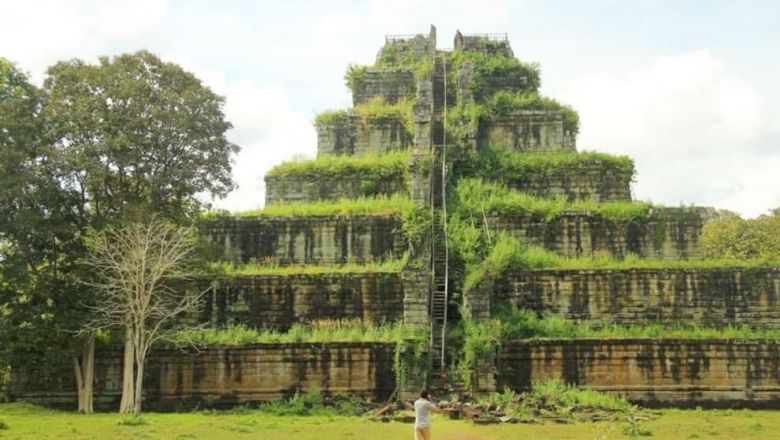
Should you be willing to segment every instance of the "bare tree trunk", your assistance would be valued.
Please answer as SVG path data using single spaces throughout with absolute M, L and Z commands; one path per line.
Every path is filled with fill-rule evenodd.
M 141 414 L 142 408 L 143 388 L 143 380 L 145 357 L 145 353 L 141 352 L 142 353 L 136 353 L 136 369 L 135 392 L 135 399 L 133 411 L 136 414 Z
M 82 346 L 81 363 L 77 357 L 74 358 L 74 368 L 76 377 L 78 396 L 78 413 L 90 414 L 94 412 L 93 403 L 94 375 L 95 337 L 94 333 L 90 333 L 86 338 Z
M 123 375 L 122 397 L 119 410 L 120 413 L 133 413 L 135 400 L 134 377 L 134 366 L 135 362 L 134 355 L 134 348 L 132 327 L 128 324 L 125 329 L 124 344 Z

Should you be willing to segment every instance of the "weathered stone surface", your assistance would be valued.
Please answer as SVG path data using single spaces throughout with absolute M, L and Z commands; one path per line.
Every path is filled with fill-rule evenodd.
M 396 216 L 370 215 L 335 216 L 279 217 L 220 217 L 200 222 L 200 234 L 205 243 L 205 251 L 212 259 L 242 263 L 253 262 L 268 262 L 282 264 L 342 264 L 350 262 L 361 263 L 400 257 L 404 244 L 400 218 Z
M 534 381 L 557 378 L 582 387 L 623 395 L 631 400 L 645 405 L 777 407 L 780 403 L 780 342 L 776 340 L 732 340 L 618 339 L 610 340 L 579 339 L 571 340 L 510 341 L 503 344 L 498 359 L 498 379 L 499 389 L 506 387 L 519 391 L 529 389 Z
M 392 35 L 386 36 L 386 42 L 382 49 L 378 52 L 376 59 L 376 64 L 378 65 L 399 63 L 402 60 L 418 61 L 434 56 L 436 52 L 436 43 L 437 39 L 435 26 L 431 26 L 428 35 L 421 34 L 411 35 Z
M 407 175 L 403 172 L 379 178 L 374 175 L 366 175 L 359 173 L 341 177 L 337 179 L 313 174 L 292 174 L 281 176 L 266 176 L 266 205 L 302 202 L 308 202 L 359 198 L 363 196 L 390 195 L 398 193 L 408 193 L 409 185 L 406 180 Z
M 478 144 L 482 148 L 493 145 L 501 145 L 522 152 L 549 152 L 576 151 L 576 134 L 564 129 L 563 118 L 563 113 L 559 111 L 522 110 L 488 121 L 480 122 Z
M 393 371 L 394 343 L 297 343 L 293 344 L 261 344 L 232 347 L 211 347 L 188 353 L 174 349 L 153 349 L 147 362 L 144 389 L 144 408 L 148 410 L 169 410 L 181 407 L 230 407 L 238 404 L 264 401 L 290 396 L 299 390 L 317 389 L 328 395 L 342 392 L 382 401 L 386 400 L 395 388 L 395 376 Z M 76 396 L 73 375 L 64 375 L 57 381 L 46 381 L 37 376 L 28 375 L 23 371 L 13 371 L 10 394 L 12 399 L 29 401 L 75 408 Z M 121 396 L 122 371 L 121 351 L 97 351 L 95 368 L 95 403 L 98 408 L 116 410 Z
M 414 99 L 416 92 L 416 87 L 414 75 L 411 70 L 404 68 L 369 68 L 363 75 L 360 82 L 356 86 L 353 92 L 353 105 L 357 105 L 365 103 L 376 98 L 381 98 L 386 104 L 393 104 L 404 99 Z
M 375 155 L 393 151 L 409 149 L 413 140 L 400 116 L 390 115 L 378 117 L 365 117 L 348 114 L 316 125 L 318 146 L 318 155 L 352 155 L 356 156 Z
M 431 283 L 431 273 L 426 270 L 407 268 L 402 272 L 402 277 L 404 289 L 403 306 L 403 321 L 406 326 L 422 329 L 427 329 L 430 322 L 429 309 L 429 302 Z
M 482 53 L 488 55 L 499 55 L 507 57 L 512 57 L 514 56 L 508 39 L 499 40 L 489 38 L 483 35 L 464 35 L 459 31 L 457 31 L 454 40 L 454 49 L 457 50 Z
M 527 213 L 500 216 L 488 214 L 488 224 L 493 231 L 506 231 L 528 241 L 564 255 L 574 257 L 598 255 L 611 255 L 621 259 L 630 252 L 641 257 L 667 259 L 697 259 L 703 257 L 700 239 L 706 209 L 679 208 L 657 208 L 649 221 L 618 221 L 608 220 L 598 215 L 585 212 L 567 212 L 548 222 L 543 216 Z
M 199 321 L 209 323 L 209 327 L 221 327 L 232 324 L 240 324 L 253 328 L 270 328 L 286 330 L 296 322 L 308 323 L 315 320 L 332 319 L 356 319 L 366 322 L 381 323 L 401 320 L 404 315 L 405 286 L 399 272 L 372 273 L 333 273 L 269 275 L 239 275 L 221 278 L 212 282 L 204 281 L 197 284 L 211 284 L 212 288 L 206 295 L 204 307 Z
M 706 326 L 745 325 L 764 328 L 780 328 L 780 268 L 757 268 L 753 269 L 676 269 L 584 270 L 543 270 L 509 273 L 496 280 L 492 288 L 497 303 L 558 315 L 570 319 L 586 319 L 596 323 L 613 324 L 643 324 L 654 321 L 678 321 Z
M 547 174 L 527 174 L 506 179 L 508 187 L 540 197 L 552 197 L 561 196 L 570 201 L 581 200 L 591 200 L 596 202 L 631 201 L 631 178 L 617 172 L 607 163 L 599 161 L 594 161 L 584 165 L 578 170 L 565 173 Z

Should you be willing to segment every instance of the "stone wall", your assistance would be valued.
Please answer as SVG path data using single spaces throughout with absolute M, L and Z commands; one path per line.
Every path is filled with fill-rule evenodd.
M 404 68 L 369 68 L 363 75 L 353 91 L 353 105 L 359 105 L 378 97 L 382 98 L 385 103 L 389 104 L 393 104 L 403 99 L 414 99 L 416 92 L 416 87 L 414 75 L 411 70 Z
M 408 193 L 409 185 L 403 172 L 379 178 L 376 174 L 358 172 L 349 175 L 336 178 L 332 176 L 325 176 L 314 173 L 296 174 L 290 174 L 282 176 L 265 176 L 266 192 L 266 205 L 302 202 L 311 202 L 323 200 L 335 201 L 342 199 L 353 199 L 363 196 L 390 195 L 398 193 Z
M 403 60 L 412 60 L 417 61 L 435 56 L 436 50 L 436 29 L 432 25 L 428 35 L 420 34 L 414 35 L 388 36 L 385 44 L 381 50 L 377 53 L 376 62 L 377 65 L 397 63 Z
M 490 39 L 486 36 L 480 35 L 464 35 L 459 31 L 457 31 L 454 38 L 454 49 L 457 50 L 483 53 L 487 55 L 498 55 L 508 57 L 513 57 L 514 55 L 508 40 L 502 40 Z
M 396 216 L 371 215 L 279 217 L 219 217 L 201 222 L 199 226 L 206 256 L 213 260 L 229 261 L 238 263 L 263 262 L 282 264 L 327 264 L 362 263 L 399 257 L 404 247 L 401 219 Z
M 196 407 L 230 407 L 238 404 L 264 401 L 290 396 L 299 390 L 317 389 L 328 395 L 344 392 L 384 402 L 395 388 L 394 361 L 394 343 L 297 343 L 293 344 L 260 344 L 230 347 L 209 347 L 196 352 L 186 352 L 175 349 L 157 349 L 152 351 L 146 365 L 144 389 L 144 408 L 148 410 L 167 410 Z M 59 380 L 46 381 L 35 375 L 27 375 L 22 370 L 12 373 L 11 398 L 76 409 L 75 383 L 72 374 L 63 375 Z M 121 365 L 122 359 L 120 351 L 97 351 L 95 366 L 95 404 L 98 409 L 117 410 L 121 396 L 122 370 Z
M 561 316 L 570 319 L 586 319 L 599 323 L 642 324 L 654 321 L 678 321 L 706 326 L 745 325 L 766 328 L 780 328 L 780 268 L 759 268 L 755 269 L 706 269 L 544 270 L 509 273 L 499 277 L 492 286 L 494 302 Z
M 511 114 L 480 123 L 478 142 L 479 147 L 485 147 L 493 145 L 501 145 L 522 152 L 549 152 L 576 151 L 576 134 L 564 129 L 563 118 L 563 113 L 559 111 L 548 111 L 524 110 L 512 112 Z
M 522 213 L 500 216 L 488 214 L 488 223 L 492 231 L 507 231 L 529 242 L 570 257 L 585 257 L 595 255 L 611 255 L 621 259 L 630 252 L 644 258 L 677 259 L 696 259 L 704 257 L 699 238 L 704 221 L 705 209 L 673 208 L 656 208 L 649 221 L 617 221 L 605 219 L 599 215 L 586 212 L 567 212 L 548 222 L 543 216 L 530 213 Z
M 422 329 L 426 329 L 430 323 L 429 305 L 431 285 L 431 275 L 430 271 L 406 267 L 402 273 L 402 277 L 404 289 L 403 306 L 403 321 L 406 326 Z
M 512 176 L 505 179 L 510 188 L 541 197 L 552 197 L 561 196 L 570 201 L 581 200 L 591 200 L 596 202 L 631 201 L 631 178 L 620 174 L 608 163 L 595 160 L 589 163 L 582 164 L 581 168 L 564 173 L 550 174 L 528 174 L 520 176 Z
M 528 390 L 534 381 L 557 378 L 582 387 L 623 395 L 634 401 L 645 405 L 704 406 L 730 407 L 735 406 L 777 408 L 780 403 L 780 343 L 776 340 L 675 340 L 625 339 L 603 340 L 581 339 L 567 340 L 511 341 L 503 344 L 498 359 L 497 381 L 499 389 Z
M 380 323 L 402 320 L 404 313 L 405 286 L 399 272 L 379 272 L 375 273 L 327 273 L 271 275 L 238 275 L 221 278 L 210 283 L 204 281 L 198 284 L 211 285 L 211 290 L 206 294 L 204 308 L 199 321 L 208 323 L 210 327 L 221 327 L 232 324 L 240 324 L 253 328 L 271 328 L 287 330 L 293 323 L 327 319 L 356 319 L 366 322 Z
M 400 116 L 392 115 L 377 117 L 364 117 L 348 114 L 316 125 L 318 148 L 318 155 L 353 155 L 358 156 L 375 155 L 398 150 L 404 150 L 410 148 L 413 140 Z

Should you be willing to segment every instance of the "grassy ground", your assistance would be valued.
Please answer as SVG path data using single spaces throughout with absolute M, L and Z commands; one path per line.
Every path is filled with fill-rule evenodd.
M 151 413 L 143 417 L 143 423 L 135 425 L 121 424 L 130 418 L 113 414 L 100 414 L 89 416 L 41 409 L 23 404 L 2 404 L 0 410 L 0 434 L 1 439 L 59 439 L 63 440 L 90 439 L 261 439 L 265 440 L 284 439 L 315 440 L 338 439 L 412 439 L 411 425 L 396 423 L 383 424 L 360 418 L 316 416 L 304 417 L 277 417 L 253 411 L 163 414 Z M 780 411 L 718 410 L 707 411 L 685 410 L 662 410 L 659 417 L 640 423 L 640 428 L 655 439 L 776 439 L 780 428 Z M 531 439 L 615 439 L 632 438 L 624 432 L 628 424 L 624 421 L 563 425 L 556 424 L 476 426 L 462 421 L 448 421 L 439 417 L 434 420 L 434 440 L 490 440 L 524 438 Z

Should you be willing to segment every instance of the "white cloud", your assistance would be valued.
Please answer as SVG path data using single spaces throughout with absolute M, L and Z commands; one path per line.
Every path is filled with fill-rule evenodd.
M 593 149 L 629 155 L 635 158 L 638 170 L 638 182 L 635 186 L 636 197 L 669 204 L 690 203 L 709 205 L 738 211 L 752 217 L 780 204 L 780 197 L 775 190 L 780 182 L 773 170 L 780 159 L 780 148 L 768 149 L 768 145 L 778 137 L 772 135 L 771 124 L 774 118 L 767 112 L 776 110 L 764 105 L 759 94 L 750 84 L 728 72 L 723 63 L 705 50 L 684 54 L 660 57 L 648 66 L 638 68 L 621 78 L 603 73 L 577 76 L 559 97 L 573 105 L 580 111 L 582 121 L 579 142 L 580 149 Z
M 24 69 L 30 70 L 34 79 L 40 81 L 46 67 L 59 60 L 77 57 L 82 58 L 91 58 L 118 44 L 138 38 L 150 29 L 162 22 L 168 10 L 167 0 L 77 0 L 68 2 L 57 0 L 30 0 L 22 2 L 0 2 L 0 29 L 4 38 L 0 38 L 0 55 L 17 62 Z
M 260 85 L 247 81 L 228 81 L 222 73 L 211 69 L 200 68 L 187 58 L 179 56 L 174 58 L 178 64 L 191 71 L 216 93 L 226 97 L 225 116 L 234 126 L 228 133 L 228 138 L 242 148 L 235 158 L 233 169 L 233 176 L 238 188 L 229 194 L 225 199 L 212 201 L 215 208 L 235 211 L 263 207 L 265 189 L 263 179 L 264 174 L 273 166 L 299 155 L 314 157 L 316 153 L 316 133 L 309 118 L 292 108 L 288 91 L 280 84 L 267 82 Z

